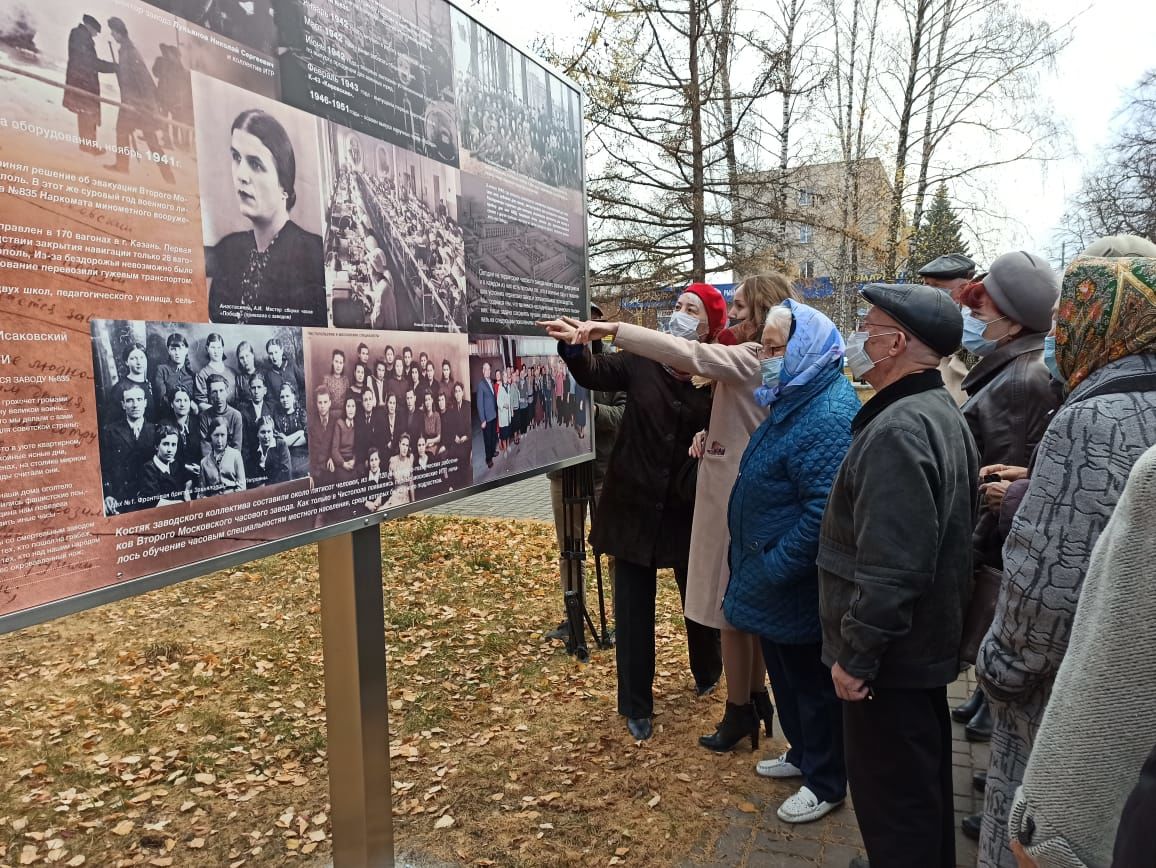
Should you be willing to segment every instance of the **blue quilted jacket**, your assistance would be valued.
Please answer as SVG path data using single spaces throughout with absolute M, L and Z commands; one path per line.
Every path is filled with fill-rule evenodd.
M 836 366 L 797 390 L 784 390 L 783 397 L 771 406 L 769 416 L 752 435 L 744 453 L 728 507 L 730 578 L 723 605 L 726 618 L 733 627 L 784 644 L 818 643 L 822 639 L 816 562 L 820 527 L 829 491 L 851 440 L 851 422 L 861 405 L 851 384 Z

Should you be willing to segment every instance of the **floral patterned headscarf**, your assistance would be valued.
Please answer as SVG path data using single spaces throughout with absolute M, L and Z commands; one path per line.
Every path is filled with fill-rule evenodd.
M 1125 356 L 1156 351 L 1156 258 L 1108 258 L 1080 257 L 1073 261 L 1064 275 L 1056 321 L 1056 360 L 1069 388 L 1074 388 L 1093 372 Z

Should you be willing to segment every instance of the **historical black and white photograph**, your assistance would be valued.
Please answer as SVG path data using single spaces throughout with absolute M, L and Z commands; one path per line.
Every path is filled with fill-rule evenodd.
M 304 478 L 309 474 L 309 452 L 304 397 L 305 392 L 301 331 L 292 328 L 110 320 L 95 320 L 91 323 L 104 509 L 108 516 L 242 491 Z
M 470 484 L 470 392 L 466 335 L 408 332 L 310 330 L 305 333 L 307 376 L 310 389 L 308 420 L 311 444 L 310 471 L 316 491 L 338 490 L 343 507 L 355 515 L 401 507 L 415 501 L 464 488 Z
M 107 174 L 172 190 L 184 174 L 177 166 L 192 162 L 190 78 L 195 37 L 147 16 L 140 10 L 107 0 L 98 0 L 78 6 L 55 0 L 8 8 L 0 48 L 7 69 L 5 95 L 7 116 L 69 134 L 73 170 L 82 174 Z M 22 158 L 15 148 L 6 152 L 6 159 Z M 42 141 L 33 147 L 43 149 Z
M 325 123 L 321 148 L 326 209 L 325 264 L 334 327 L 394 330 L 464 331 L 467 320 L 463 234 L 458 222 L 459 172 L 454 168 L 335 124 Z
M 479 483 L 521 471 L 542 467 L 591 450 L 592 411 L 588 390 L 577 384 L 557 354 L 555 340 L 539 337 L 494 336 L 471 336 L 470 347 L 470 381 L 473 385 L 472 439 L 473 443 L 473 481 Z
M 283 97 L 285 101 L 341 124 L 400 145 L 423 156 L 454 166 L 458 163 L 458 127 L 454 96 L 449 5 L 442 0 L 370 0 L 350 5 L 324 0 L 273 0 L 280 40 L 279 55 Z
M 318 120 L 305 113 L 204 76 L 193 75 L 193 91 L 210 320 L 217 323 L 277 324 L 299 326 L 327 324 L 318 151 Z
M 586 279 L 585 226 L 581 212 L 573 213 L 550 205 L 548 200 L 534 198 L 525 190 L 463 172 L 460 206 L 467 270 L 467 296 L 469 332 L 474 333 L 514 332 L 530 335 L 539 331 L 535 322 L 561 314 L 581 316 Z
M 203 28 L 247 46 L 267 55 L 274 54 L 277 41 L 276 25 L 270 0 L 144 0 L 151 5 L 169 12 Z
M 461 169 L 472 172 L 514 173 L 544 185 L 574 191 L 582 190 L 582 163 L 583 145 L 581 107 L 578 92 L 464 13 L 453 10 L 454 69 L 462 152 Z

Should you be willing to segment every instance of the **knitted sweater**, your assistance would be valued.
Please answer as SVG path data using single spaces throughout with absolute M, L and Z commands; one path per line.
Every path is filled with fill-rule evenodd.
M 1136 462 L 1116 510 L 1095 546 L 1082 591 L 1068 647 L 1011 814 L 1009 829 L 1043 868 L 1106 868 L 1112 863 L 1113 845 L 1121 812 L 1156 737 L 1156 719 L 1151 710 L 1156 687 L 1156 538 L 1152 518 L 1156 513 L 1156 450 L 1153 446 Z

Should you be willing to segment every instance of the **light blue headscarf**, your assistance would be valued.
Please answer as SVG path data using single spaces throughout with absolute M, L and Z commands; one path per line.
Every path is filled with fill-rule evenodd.
M 794 322 L 794 330 L 788 341 L 779 385 L 772 388 L 761 386 L 755 389 L 755 400 L 761 406 L 769 406 L 783 397 L 786 390 L 798 389 L 806 385 L 822 372 L 841 365 L 845 350 L 845 346 L 841 334 L 832 321 L 819 310 L 788 298 L 782 305 L 791 310 Z

